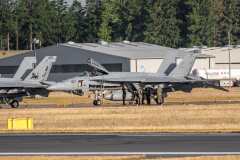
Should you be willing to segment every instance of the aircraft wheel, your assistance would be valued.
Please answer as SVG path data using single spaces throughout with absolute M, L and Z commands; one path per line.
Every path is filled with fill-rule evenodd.
M 101 101 L 99 99 L 97 102 L 97 105 L 101 105 Z
M 99 100 L 94 100 L 93 103 L 95 105 L 101 105 L 101 101 Z
M 16 108 L 20 105 L 19 104 L 17 100 L 13 100 L 11 103 L 12 108 Z

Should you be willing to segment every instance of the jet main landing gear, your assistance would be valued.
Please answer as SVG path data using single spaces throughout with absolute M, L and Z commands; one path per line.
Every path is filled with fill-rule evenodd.
M 17 108 L 19 106 L 19 102 L 16 100 L 14 100 L 10 103 L 12 108 Z

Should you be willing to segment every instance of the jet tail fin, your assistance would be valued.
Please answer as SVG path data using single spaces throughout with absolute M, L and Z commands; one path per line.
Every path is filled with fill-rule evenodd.
M 27 75 L 31 72 L 33 68 L 33 64 L 36 64 L 36 57 L 25 57 L 21 63 L 18 69 L 13 78 L 16 79 L 22 79 L 26 78 Z
M 51 69 L 53 63 L 56 61 L 57 57 L 55 56 L 46 56 L 38 65 L 24 80 L 25 81 L 32 81 L 41 82 L 46 80 L 48 76 Z
M 161 64 L 157 72 L 158 74 L 162 74 L 169 75 L 169 74 L 176 66 L 176 58 L 179 54 L 178 55 L 179 51 L 174 51 L 172 52 L 168 52 L 164 58 L 164 59 Z
M 188 53 L 190 54 L 187 54 L 184 58 L 169 75 L 169 76 L 174 77 L 187 77 L 189 74 L 194 64 L 196 58 L 198 54 Z

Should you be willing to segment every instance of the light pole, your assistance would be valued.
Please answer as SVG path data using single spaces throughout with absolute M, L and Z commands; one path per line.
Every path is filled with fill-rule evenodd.
M 233 28 L 228 28 L 228 40 L 229 54 L 229 87 L 231 87 L 231 72 L 230 59 L 230 32 L 232 29 Z
M 37 38 L 32 38 L 31 40 L 30 38 L 30 43 L 34 44 L 34 55 L 36 59 L 36 51 L 35 44 L 38 44 L 39 43 L 39 39 Z M 34 67 L 35 69 L 36 65 L 36 63 Z

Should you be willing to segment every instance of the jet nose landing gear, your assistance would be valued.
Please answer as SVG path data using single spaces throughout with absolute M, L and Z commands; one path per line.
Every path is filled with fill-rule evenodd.
M 93 104 L 96 105 L 101 105 L 102 104 L 101 100 L 100 100 L 98 95 L 96 90 L 95 92 L 95 98 L 94 98 L 89 95 L 88 98 L 90 98 L 94 99 Z
M 99 100 L 94 100 L 93 103 L 95 105 L 101 105 L 101 101 Z

